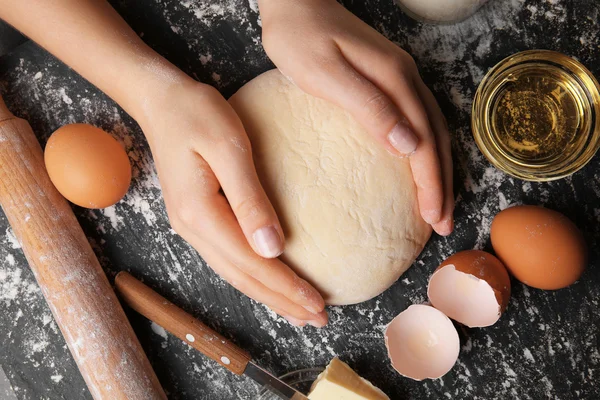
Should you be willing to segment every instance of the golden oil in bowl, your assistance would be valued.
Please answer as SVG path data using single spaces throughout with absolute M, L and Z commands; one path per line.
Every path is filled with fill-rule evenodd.
M 600 86 L 591 73 L 579 62 L 561 53 L 542 50 L 534 50 L 519 53 L 500 62 L 484 78 L 479 87 L 474 100 L 472 118 L 472 129 L 478 147 L 493 165 L 511 175 L 524 180 L 539 181 L 555 180 L 572 174 L 587 164 L 600 147 Z

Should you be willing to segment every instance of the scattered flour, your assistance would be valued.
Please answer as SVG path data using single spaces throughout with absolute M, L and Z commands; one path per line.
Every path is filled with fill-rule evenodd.
M 258 2 L 258 0 L 248 0 L 249 6 L 252 11 L 256 13 L 260 12 L 259 11 Z
M 22 272 L 21 269 L 16 269 L 8 270 L 0 267 L 0 300 L 10 301 L 16 299 L 20 292 L 22 284 L 21 276 Z
M 57 82 L 52 74 L 30 66 L 23 60 L 17 69 L 23 80 L 36 81 L 31 87 L 25 94 L 27 99 L 82 108 L 83 118 L 74 116 L 67 110 L 56 114 L 50 106 L 41 111 L 49 124 L 59 125 L 70 122 L 100 123 L 124 144 L 132 161 L 134 178 L 131 189 L 123 201 L 105 211 L 92 211 L 84 216 L 95 226 L 107 225 L 107 238 L 129 228 L 131 221 L 145 226 L 140 230 L 151 245 L 149 253 L 140 256 L 140 265 L 148 259 L 157 260 L 166 266 L 161 273 L 181 299 L 202 308 L 209 307 L 215 319 L 229 322 L 234 318 L 257 332 L 264 332 L 268 343 L 257 347 L 269 349 L 257 354 L 259 363 L 277 368 L 280 373 L 303 367 L 323 365 L 338 351 L 340 356 L 360 362 L 369 362 L 373 348 L 381 351 L 383 330 L 392 318 L 410 303 L 426 302 L 425 287 L 422 278 L 455 248 L 454 238 L 435 238 L 419 260 L 393 290 L 399 295 L 394 299 L 384 295 L 378 303 L 370 302 L 349 307 L 332 307 L 330 311 L 331 326 L 322 330 L 307 328 L 290 330 L 284 319 L 240 295 L 241 307 L 230 314 L 207 301 L 198 302 L 197 282 L 189 278 L 195 268 L 207 268 L 189 247 L 181 243 L 169 228 L 157 178 L 148 149 L 140 133 L 131 131 L 134 125 L 108 101 L 93 93 L 81 92 L 81 98 L 69 95 L 69 82 Z M 381 30 L 388 32 L 391 39 L 402 44 L 435 73 L 447 75 L 433 90 L 446 96 L 446 103 L 457 110 L 459 121 L 452 121 L 459 179 L 464 179 L 457 205 L 464 218 L 457 222 L 457 235 L 461 235 L 461 246 L 485 249 L 489 235 L 489 225 L 497 211 L 522 200 L 524 195 L 543 203 L 549 199 L 551 186 L 518 182 L 494 169 L 484 159 L 474 143 L 468 125 L 473 90 L 486 71 L 481 60 L 494 58 L 490 53 L 495 44 L 488 32 L 510 33 L 522 39 L 525 47 L 531 43 L 527 28 L 511 17 L 524 6 L 532 16 L 560 24 L 565 15 L 564 1 L 549 0 L 536 6 L 520 0 L 493 0 L 486 7 L 488 14 L 479 13 L 472 19 L 454 26 L 419 26 L 413 30 L 394 29 L 388 22 Z M 420 383 L 406 388 L 417 387 L 430 398 L 463 398 L 469 390 L 472 373 L 486 380 L 493 374 L 504 376 L 505 381 L 494 388 L 497 398 L 531 398 L 518 392 L 525 378 L 532 379 L 533 374 L 523 367 L 544 360 L 563 362 L 566 369 L 576 362 L 589 385 L 595 382 L 600 361 L 596 342 L 597 331 L 579 326 L 582 336 L 593 340 L 584 346 L 559 338 L 573 332 L 569 326 L 562 328 L 545 324 L 544 310 L 531 307 L 541 296 L 525 288 L 515 292 L 504 320 L 509 318 L 505 326 L 491 328 L 484 334 L 471 332 L 463 345 L 460 363 L 448 379 Z M 15 331 L 22 335 L 23 313 L 34 316 L 37 325 L 46 329 L 47 335 L 27 325 L 28 334 L 18 340 L 26 350 L 27 362 L 54 363 L 48 347 L 58 339 L 49 327 L 53 324 L 40 292 L 18 251 L 20 245 L 9 229 L 2 241 L 0 272 L 0 304 L 11 304 L 19 310 L 13 314 L 20 325 Z M 200 27 L 215 27 L 223 21 L 250 32 L 252 39 L 248 52 L 259 52 L 258 9 L 256 0 L 222 1 L 174 0 L 188 10 Z M 223 369 L 215 368 L 194 351 L 179 347 L 179 341 L 169 341 L 165 330 L 155 324 L 150 327 L 163 341 L 162 346 L 195 360 L 185 379 L 200 376 L 216 387 L 221 385 L 225 398 L 245 398 L 232 391 L 240 385 Z M 198 43 L 190 42 L 202 65 L 207 65 L 207 80 L 211 74 L 210 65 L 218 66 L 222 86 L 228 85 L 226 67 L 216 53 Z M 574 38 L 591 52 L 598 49 L 598 29 L 585 29 Z M 559 385 L 535 371 L 540 384 L 535 387 L 550 399 Z M 186 38 L 189 27 L 183 23 L 167 21 L 176 34 Z M 519 336 L 519 322 L 535 319 L 530 325 L 533 334 Z M 522 356 L 506 348 L 505 340 L 511 340 L 512 346 L 523 346 Z M 227 294 L 228 287 L 217 277 L 209 280 Z M 58 384 L 66 375 L 61 370 L 50 377 Z M 552 301 L 559 302 L 570 296 L 547 294 Z M 381 381 L 392 382 L 398 377 L 392 370 Z M 592 11 L 589 16 L 590 24 L 597 24 L 598 14 Z M 465 393 L 453 393 L 456 387 L 465 388 Z M 240 310 L 254 310 L 250 315 L 242 315 Z M 589 295 L 597 300 L 599 293 L 595 291 Z M 586 359 L 577 359 L 579 350 Z M 592 186 L 600 186 L 600 177 Z M 600 219 L 600 207 L 594 217 Z M 298 353 L 290 356 L 289 348 Z
M 15 266 L 15 259 L 13 255 L 11 254 L 7 254 L 5 259 L 9 266 Z
M 532 354 L 530 350 L 526 348 L 523 350 L 525 358 L 529 361 L 533 363 L 535 363 L 535 359 Z
M 200 61 L 202 65 L 206 65 L 207 64 L 211 61 L 212 61 L 212 56 L 211 54 L 208 54 L 204 55 L 200 55 Z
M 104 216 L 108 217 L 114 230 L 119 230 L 120 227 L 125 225 L 123 217 L 119 215 L 117 215 L 117 208 L 116 206 L 112 206 L 102 209 L 101 211 Z
M 73 100 L 66 94 L 66 90 L 65 88 L 61 88 L 60 90 L 59 88 L 59 93 L 63 102 L 69 105 L 73 104 Z
M 14 249 L 20 249 L 21 245 L 19 241 L 16 237 L 13 231 L 9 226 L 6 231 L 6 237 L 5 235 L 6 240 L 13 250 Z
M 151 328 L 154 333 L 160 336 L 165 340 L 168 340 L 168 335 L 165 329 L 163 328 L 159 325 L 154 322 L 151 322 Z

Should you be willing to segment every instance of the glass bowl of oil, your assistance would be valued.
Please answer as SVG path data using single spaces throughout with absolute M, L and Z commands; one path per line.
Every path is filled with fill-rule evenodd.
M 589 70 L 578 61 L 563 54 L 545 50 L 532 50 L 519 53 L 505 59 L 488 72 L 479 86 L 473 104 L 472 127 L 475 140 L 480 150 L 494 166 L 517 178 L 533 181 L 549 181 L 569 176 L 585 166 L 593 157 L 600 147 L 600 85 Z

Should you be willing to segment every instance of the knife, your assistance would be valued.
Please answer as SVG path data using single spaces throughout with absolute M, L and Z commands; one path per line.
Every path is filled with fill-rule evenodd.
M 244 375 L 252 379 L 282 399 L 287 400 L 309 400 L 306 396 L 251 361 L 249 353 L 241 349 L 230 341 L 172 303 L 126 272 L 120 272 L 115 279 L 115 286 L 122 299 L 134 310 L 162 327 L 180 339 L 237 375 Z

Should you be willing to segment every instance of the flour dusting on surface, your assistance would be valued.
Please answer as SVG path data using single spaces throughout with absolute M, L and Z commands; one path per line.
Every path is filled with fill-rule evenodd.
M 542 204 L 568 214 L 590 239 L 591 264 L 596 266 L 599 258 L 597 242 L 600 232 L 600 179 L 598 158 L 571 179 L 550 183 L 519 182 L 493 168 L 479 151 L 469 129 L 471 102 L 478 84 L 492 65 L 516 51 L 541 47 L 565 52 L 579 59 L 599 76 L 600 32 L 598 25 L 600 8 L 596 2 L 581 0 L 581 7 L 572 6 L 565 0 L 491 0 L 472 18 L 458 24 L 441 26 L 413 23 L 390 2 L 367 8 L 364 2 L 344 1 L 345 5 L 415 57 L 424 79 L 436 95 L 447 116 L 453 137 L 457 193 L 456 232 L 446 239 L 434 235 L 413 267 L 382 296 L 355 306 L 329 307 L 330 325 L 323 329 L 293 328 L 274 313 L 237 292 L 211 271 L 208 265 L 170 227 L 150 150 L 137 124 L 105 96 L 52 57 L 33 47 L 0 65 L 0 85 L 11 108 L 30 121 L 43 144 L 52 131 L 66 123 L 85 122 L 101 127 L 124 144 L 132 164 L 133 184 L 123 201 L 104 211 L 74 209 L 108 276 L 127 270 L 207 324 L 251 352 L 256 361 L 277 375 L 303 368 L 324 366 L 336 355 L 395 398 L 496 400 L 560 398 L 598 398 L 597 380 L 600 363 L 597 309 L 600 305 L 599 269 L 590 268 L 577 285 L 554 293 L 531 290 L 515 282 L 509 307 L 496 326 L 482 330 L 459 329 L 462 347 L 459 362 L 447 376 L 435 381 L 413 382 L 400 378 L 388 363 L 382 334 L 390 320 L 410 305 L 426 302 L 427 278 L 444 258 L 459 250 L 475 248 L 490 250 L 489 225 L 498 211 L 515 204 Z M 0 361 L 20 397 L 29 399 L 65 397 L 90 398 L 16 240 L 4 217 L 0 221 L 0 305 L 4 306 L 0 322 Z M 260 44 L 260 21 L 256 0 L 154 0 L 143 5 L 161 18 L 169 59 L 201 81 L 217 85 L 228 96 L 246 81 L 271 66 Z M 144 320 L 135 327 L 171 398 L 221 398 L 245 400 L 255 398 L 258 388 L 247 380 L 234 376 L 179 340 L 168 340 L 167 333 Z M 33 372 L 40 377 L 34 386 L 20 379 Z M 132 2 L 112 2 L 117 9 L 131 11 Z M 161 48 L 148 33 L 143 39 Z

